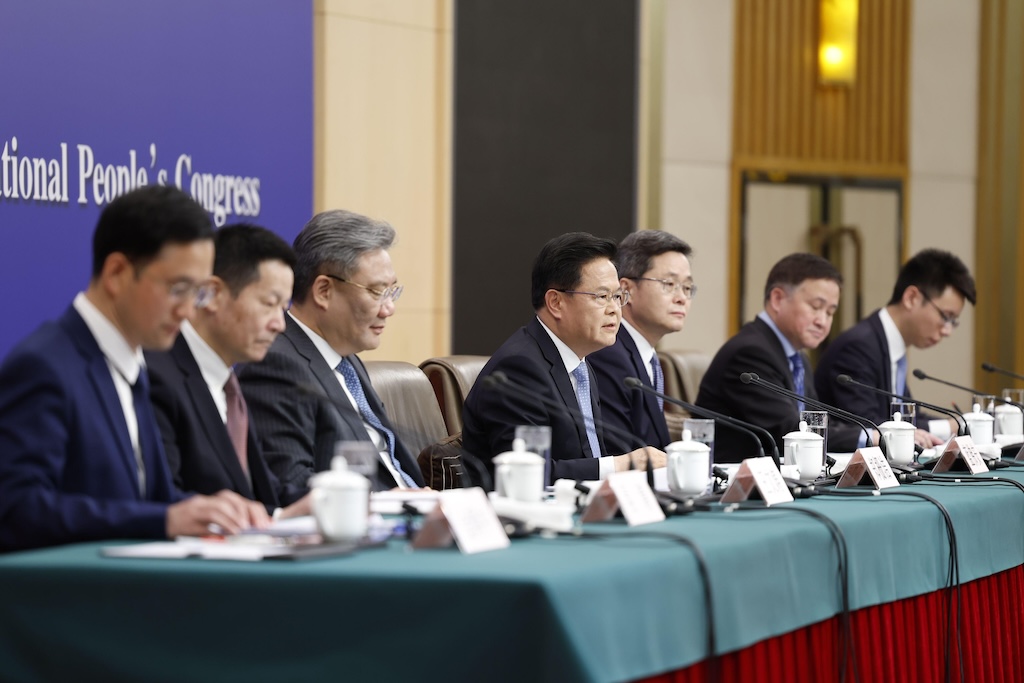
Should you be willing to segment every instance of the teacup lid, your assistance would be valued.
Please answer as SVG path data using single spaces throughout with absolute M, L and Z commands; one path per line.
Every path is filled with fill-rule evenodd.
M 891 420 L 887 421 L 878 425 L 880 430 L 914 430 L 915 428 L 913 424 L 902 420 L 903 415 L 898 412 L 894 412 Z
M 1006 403 L 999 403 L 995 408 L 995 412 L 1000 413 L 1017 413 L 1021 412 L 1019 408 L 1013 405 Z
M 980 421 L 992 421 L 994 420 L 993 416 L 980 410 L 980 404 L 974 403 L 972 412 L 966 413 L 962 416 L 965 420 Z
M 347 462 L 343 456 L 335 456 L 332 460 L 332 465 L 330 470 L 323 471 L 312 476 L 308 481 L 308 487 L 313 488 L 327 488 L 362 489 L 369 488 L 369 480 L 365 477 L 348 469 Z
M 512 444 L 512 450 L 504 452 L 496 456 L 493 460 L 495 464 L 528 464 L 543 463 L 544 461 L 542 457 L 534 453 L 525 450 L 525 441 L 520 438 L 515 438 Z
M 689 435 L 689 430 L 684 430 L 684 439 L 683 440 L 670 443 L 665 449 L 666 453 L 679 452 L 710 452 L 710 447 L 702 442 L 686 439 L 685 437 Z
M 785 434 L 783 438 L 791 440 L 818 441 L 823 441 L 823 437 L 815 432 L 809 431 L 806 421 L 799 421 L 798 430 Z

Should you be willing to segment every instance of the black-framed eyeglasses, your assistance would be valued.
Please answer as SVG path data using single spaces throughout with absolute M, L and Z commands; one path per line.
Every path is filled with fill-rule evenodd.
M 365 285 L 347 280 L 329 273 L 323 273 L 328 277 L 339 282 L 360 288 L 368 292 L 375 297 L 378 302 L 382 304 L 388 300 L 397 301 L 401 295 L 404 289 L 403 285 L 396 284 L 381 290 L 375 289 Z
M 958 327 L 961 322 L 957 316 L 949 314 L 941 309 L 927 294 L 922 291 L 922 295 L 925 301 L 932 305 L 939 314 L 943 321 L 944 325 L 949 325 L 954 329 Z
M 584 291 L 568 290 L 552 288 L 555 291 L 570 294 L 578 294 L 587 295 L 593 298 L 597 303 L 603 307 L 607 307 L 609 303 L 613 302 L 620 308 L 624 306 L 630 299 L 630 292 L 620 289 L 613 292 L 603 293 L 588 292 Z
M 648 281 L 660 283 L 663 291 L 666 295 L 681 291 L 683 295 L 690 300 L 694 299 L 697 293 L 698 289 L 696 285 L 691 283 L 684 283 L 656 278 L 644 277 L 627 277 L 635 281 Z

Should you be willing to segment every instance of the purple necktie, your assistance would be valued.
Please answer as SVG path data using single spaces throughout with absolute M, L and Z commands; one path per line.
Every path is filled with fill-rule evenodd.
M 248 415 L 246 405 L 236 374 L 232 371 L 224 388 L 227 406 L 226 417 L 226 425 L 228 433 L 244 473 L 248 471 L 247 458 L 247 445 Z

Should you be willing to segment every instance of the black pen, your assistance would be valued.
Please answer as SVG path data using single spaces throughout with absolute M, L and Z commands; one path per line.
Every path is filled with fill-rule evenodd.
M 961 408 L 955 402 L 951 402 L 952 407 L 956 410 L 957 413 L 963 414 L 963 412 Z

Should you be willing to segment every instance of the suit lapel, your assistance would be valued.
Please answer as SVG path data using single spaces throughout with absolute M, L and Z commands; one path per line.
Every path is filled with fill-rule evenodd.
M 130 480 L 134 485 L 130 487 L 136 496 L 141 498 L 138 485 L 138 466 L 130 438 L 125 415 L 111 375 L 111 369 L 91 332 L 81 316 L 70 306 L 61 319 L 61 324 L 80 352 L 86 365 L 89 378 L 108 423 L 109 431 L 115 438 L 122 461 Z
M 330 368 L 313 342 L 290 316 L 286 316 L 286 329 L 283 334 L 289 339 L 297 351 L 308 363 L 309 370 L 317 380 L 322 390 L 338 410 L 339 415 L 357 434 L 365 429 L 361 418 L 355 410 L 341 386 L 333 368 Z
M 751 324 L 757 332 L 765 341 L 765 347 L 771 352 L 769 356 L 784 381 L 785 387 L 791 391 L 795 391 L 795 387 L 791 367 L 781 342 L 772 329 L 760 318 L 755 317 Z M 808 383 L 808 367 L 805 360 L 805 387 Z
M 183 336 L 179 334 L 171 353 L 182 374 L 186 392 L 200 423 L 202 429 L 216 456 L 229 475 L 235 490 L 251 492 L 248 480 L 243 471 L 225 426 L 220 420 L 220 414 L 200 369 Z
M 579 411 L 579 402 L 561 357 L 553 342 L 535 317 L 527 326 L 526 330 L 538 345 L 542 355 L 549 365 L 549 373 L 562 401 L 566 406 L 575 407 L 575 410 L 568 411 L 576 427 L 581 446 L 587 457 L 593 457 L 585 427 L 582 417 Z M 591 399 L 593 404 L 596 393 L 592 385 Z M 603 445 L 601 430 L 597 430 L 599 441 Z M 595 408 L 594 415 L 597 420 L 598 413 Z
M 625 328 L 620 326 L 619 337 L 624 349 L 628 351 L 633 368 L 634 376 L 646 385 L 656 389 L 649 380 L 649 370 L 645 365 L 633 338 Z M 662 426 L 665 420 L 663 411 L 659 407 L 656 395 L 641 391 L 644 407 L 662 442 L 667 443 L 669 438 L 667 432 Z

